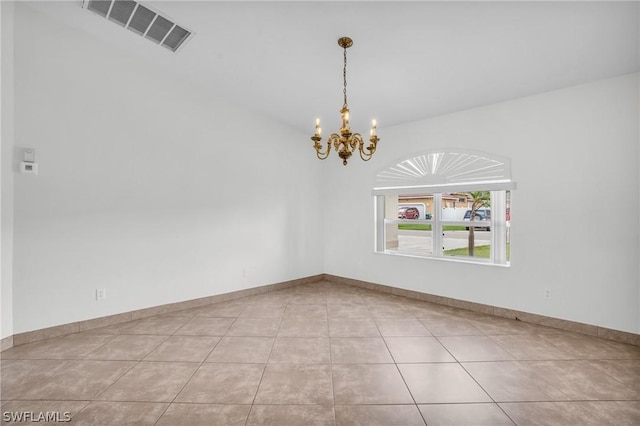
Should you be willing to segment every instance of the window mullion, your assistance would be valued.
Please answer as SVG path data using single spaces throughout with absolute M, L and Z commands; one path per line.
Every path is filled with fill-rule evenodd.
M 442 214 L 442 193 L 433 193 L 433 206 L 432 229 L 432 239 L 433 245 L 432 250 L 433 256 L 437 257 L 441 257 L 443 254 L 443 237 Z
M 375 229 L 374 228 L 375 236 L 375 251 L 380 252 L 385 252 L 385 243 L 386 239 L 385 230 L 385 196 L 374 196 L 374 206 L 376 214 Z
M 492 263 L 500 264 L 503 265 L 507 263 L 506 246 L 506 191 L 491 191 L 491 206 L 492 210 L 491 221 L 491 227 L 492 231 L 491 236 L 491 250 L 490 259 Z

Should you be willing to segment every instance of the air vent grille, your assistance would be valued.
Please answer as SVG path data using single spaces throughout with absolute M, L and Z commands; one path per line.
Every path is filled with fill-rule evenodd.
M 179 26 L 169 19 L 135 1 L 129 0 L 84 0 L 83 7 L 128 29 L 135 33 L 144 37 L 174 52 L 176 52 L 180 47 L 193 33 L 181 26 Z

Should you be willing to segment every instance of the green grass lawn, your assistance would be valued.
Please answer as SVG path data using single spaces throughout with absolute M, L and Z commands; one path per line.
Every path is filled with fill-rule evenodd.
M 398 229 L 405 230 L 411 230 L 430 231 L 432 229 L 430 224 L 420 224 L 404 223 L 400 223 L 402 224 L 398 224 Z
M 485 258 L 490 258 L 490 245 L 484 245 L 482 246 L 476 246 L 474 252 L 474 257 Z M 469 256 L 469 252 L 467 247 L 463 248 L 459 248 L 457 249 L 445 250 L 443 253 L 450 256 Z
M 490 258 L 490 245 L 484 245 L 482 246 L 476 246 L 474 252 L 474 257 L 483 258 Z M 469 256 L 468 248 L 460 248 L 456 249 L 446 250 L 443 253 L 450 256 Z M 507 244 L 507 259 L 510 259 L 510 244 Z

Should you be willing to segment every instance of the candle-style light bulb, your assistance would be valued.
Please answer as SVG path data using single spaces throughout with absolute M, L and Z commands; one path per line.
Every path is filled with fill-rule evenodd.
M 376 121 L 374 118 L 372 121 L 371 136 L 375 136 L 376 130 L 376 125 L 377 127 Z
M 316 135 L 320 135 L 321 131 L 321 129 L 319 125 L 320 124 L 320 120 L 321 119 L 317 118 L 315 127 Z

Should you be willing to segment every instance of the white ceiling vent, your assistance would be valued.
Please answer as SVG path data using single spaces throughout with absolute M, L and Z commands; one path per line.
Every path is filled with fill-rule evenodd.
M 169 19 L 165 17 L 138 2 L 130 0 L 83 0 L 83 7 L 160 45 L 174 52 L 176 52 L 180 47 L 192 34 L 192 32 L 176 24 Z

